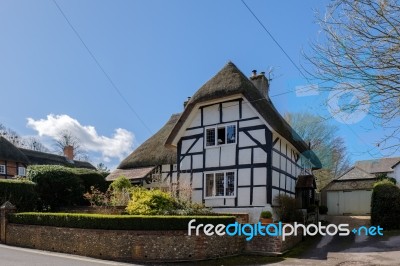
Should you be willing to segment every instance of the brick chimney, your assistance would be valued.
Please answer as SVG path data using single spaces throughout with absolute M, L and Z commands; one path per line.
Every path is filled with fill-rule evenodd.
M 252 77 L 251 75 L 250 80 L 256 88 L 260 91 L 262 95 L 268 99 L 269 99 L 269 84 L 268 80 L 265 76 L 265 72 L 260 72 L 260 74 L 257 74 L 257 71 L 255 70 L 252 71 Z
M 65 146 L 63 150 L 64 154 L 64 155 L 67 159 L 72 161 L 74 157 L 74 150 L 73 146 L 69 145 L 68 145 L 66 146 Z

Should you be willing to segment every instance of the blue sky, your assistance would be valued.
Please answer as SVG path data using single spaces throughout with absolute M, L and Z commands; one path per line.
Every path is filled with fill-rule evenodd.
M 58 4 L 118 89 L 140 118 L 135 115 L 109 82 L 70 27 L 52 0 L 1 0 L 0 5 L 0 79 L 1 103 L 0 122 L 24 136 L 35 136 L 40 134 L 42 141 L 51 148 L 53 137 L 60 128 L 71 128 L 87 143 L 86 147 L 93 163 L 104 162 L 113 169 L 124 157 L 154 133 L 167 121 L 171 114 L 181 112 L 183 101 L 214 75 L 231 59 L 245 74 L 250 75 L 252 70 L 267 71 L 272 67 L 274 75 L 270 90 L 271 95 L 290 92 L 271 98 L 280 112 L 308 111 L 325 116 L 330 115 L 323 104 L 327 95 L 316 90 L 316 95 L 299 97 L 295 89 L 308 83 L 256 21 L 241 1 L 119 1 L 57 0 Z M 297 65 L 304 63 L 300 52 L 308 50 L 310 40 L 318 39 L 319 27 L 315 22 L 314 11 L 318 10 L 323 12 L 328 1 L 247 1 L 248 4 Z M 345 139 L 352 160 L 371 159 L 385 155 L 373 145 L 383 132 L 380 128 L 372 129 L 368 116 L 358 123 L 346 125 L 334 119 L 329 120 L 340 128 L 338 134 Z

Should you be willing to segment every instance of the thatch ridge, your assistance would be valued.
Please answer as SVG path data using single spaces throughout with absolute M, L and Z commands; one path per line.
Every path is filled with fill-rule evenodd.
M 164 144 L 167 138 L 170 133 L 176 122 L 179 118 L 180 114 L 173 114 L 170 118 L 168 122 L 155 134 L 147 140 L 132 152 L 128 157 L 123 160 L 117 168 L 120 169 L 125 169 L 154 166 L 166 164 L 176 164 L 177 158 L 177 153 L 176 149 L 171 149 L 167 148 Z
M 21 163 L 28 164 L 29 162 L 28 158 L 14 145 L 6 139 L 4 137 L 0 136 L 0 160 L 13 161 Z
M 29 149 L 20 148 L 21 152 L 27 157 L 30 163 L 30 164 L 37 165 L 60 165 L 64 166 L 82 168 L 86 168 L 95 170 L 96 169 L 91 163 L 83 161 L 76 160 L 70 161 L 64 156 L 50 153 L 43 152 L 31 150 Z
M 250 102 L 253 106 L 268 123 L 272 128 L 286 139 L 306 157 L 310 159 L 315 168 L 321 168 L 321 163 L 313 151 L 309 150 L 309 147 L 295 131 L 283 118 L 276 109 L 270 100 L 263 95 L 261 93 L 253 84 L 232 62 L 228 62 L 217 74 L 208 81 L 195 93 L 186 106 L 184 111 L 173 129 L 167 139 L 166 145 L 170 145 L 182 126 L 196 104 L 207 101 L 238 94 L 244 95 Z

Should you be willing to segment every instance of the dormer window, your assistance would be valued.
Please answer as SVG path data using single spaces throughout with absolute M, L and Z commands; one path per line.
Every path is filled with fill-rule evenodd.
M 228 144 L 232 144 L 236 143 L 236 125 L 234 124 L 230 124 L 226 125 L 220 125 L 206 128 L 205 135 L 206 142 L 205 143 L 206 147 L 210 147 L 223 145 Z

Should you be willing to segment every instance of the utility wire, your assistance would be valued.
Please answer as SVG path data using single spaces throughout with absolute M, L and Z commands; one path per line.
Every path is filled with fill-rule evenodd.
M 244 0 L 240 0 L 243 4 L 253 16 L 261 26 L 264 30 L 275 43 L 286 56 L 292 64 L 306 80 L 309 85 L 311 84 L 311 83 L 301 70 L 288 54 L 284 49 L 269 31 L 261 21 L 250 8 L 245 2 Z M 349 125 L 345 123 L 345 124 L 354 135 L 361 141 L 366 145 L 368 145 Z M 371 157 L 376 158 L 378 158 L 374 155 L 370 153 L 371 150 L 367 150 L 367 152 Z M 286 92 L 279 94 L 273 96 L 275 96 L 282 95 L 290 92 Z M 330 107 L 329 103 L 326 104 Z
M 56 0 L 52 0 L 66 21 L 67 23 L 75 34 L 91 57 L 98 67 L 105 76 L 111 85 L 112 87 L 128 107 L 130 110 L 142 124 L 148 131 L 148 132 L 152 134 L 153 133 L 143 120 L 141 119 L 139 115 L 134 109 L 130 103 L 129 103 L 120 90 L 111 78 L 110 76 L 105 70 L 86 44 L 78 32 L 72 24 Z

